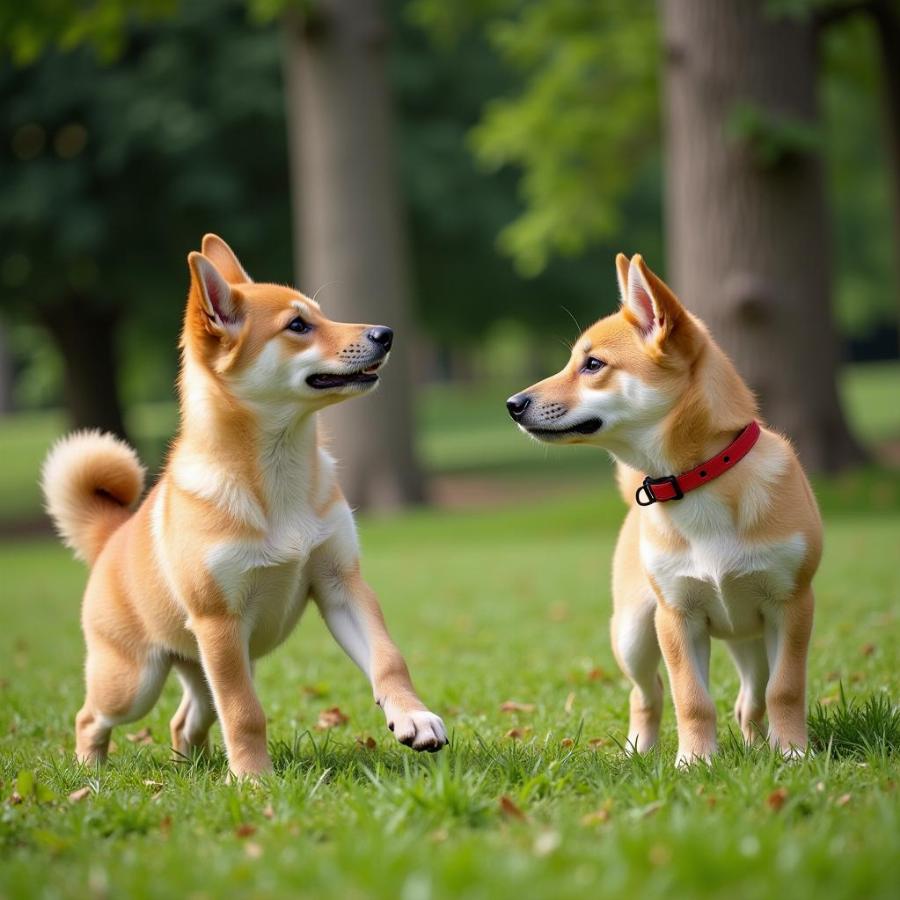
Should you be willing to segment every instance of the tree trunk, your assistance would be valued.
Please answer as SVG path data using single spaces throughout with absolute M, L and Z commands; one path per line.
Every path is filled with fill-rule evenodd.
M 0 416 L 11 414 L 14 410 L 13 390 L 14 386 L 14 364 L 12 351 L 10 347 L 7 328 L 4 322 L 0 322 Z
M 761 0 L 664 0 L 667 241 L 669 275 L 687 305 L 702 318 L 758 395 L 765 419 L 792 439 L 808 469 L 829 472 L 860 461 L 864 455 L 847 427 L 836 388 L 838 345 L 832 317 L 829 230 L 821 162 L 795 126 L 817 125 L 815 33 L 811 21 L 767 15 Z
M 900 292 L 900 3 L 895 0 L 880 0 L 872 7 L 881 49 L 884 117 L 893 222 L 895 283 Z M 900 316 L 900 294 L 898 294 L 898 316 Z
M 338 460 L 343 487 L 352 505 L 385 508 L 422 500 L 422 481 L 413 446 L 411 335 L 407 254 L 391 144 L 391 109 L 384 57 L 388 36 L 378 0 L 319 0 L 305 16 L 292 12 L 285 20 L 287 97 L 295 216 L 295 249 L 302 284 L 310 294 L 321 288 L 319 297 L 325 312 L 336 320 L 391 325 L 398 336 L 382 385 L 374 396 L 339 404 L 325 413 L 326 428 Z
M 62 358 L 64 379 L 64 394 L 71 426 L 75 428 L 96 428 L 113 433 L 127 440 L 118 390 L 117 369 L 115 355 L 115 336 L 116 316 L 112 311 L 95 309 L 79 299 L 71 299 L 42 315 L 42 323 L 51 336 Z

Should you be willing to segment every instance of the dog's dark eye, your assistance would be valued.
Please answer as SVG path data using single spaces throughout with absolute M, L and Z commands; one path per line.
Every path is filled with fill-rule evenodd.
M 582 372 L 593 373 L 597 372 L 606 365 L 603 361 L 593 357 L 588 357 L 582 368 Z
M 297 316 L 287 325 L 286 329 L 298 334 L 305 334 L 312 330 L 312 326 L 307 323 L 302 317 Z

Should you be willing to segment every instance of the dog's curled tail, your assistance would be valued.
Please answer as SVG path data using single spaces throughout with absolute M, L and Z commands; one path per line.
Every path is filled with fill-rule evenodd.
M 113 532 L 130 517 L 132 504 L 143 492 L 145 471 L 133 449 L 111 434 L 92 429 L 73 433 L 59 440 L 51 449 L 43 465 L 41 484 L 47 510 L 65 544 L 74 550 L 76 556 L 92 565 Z

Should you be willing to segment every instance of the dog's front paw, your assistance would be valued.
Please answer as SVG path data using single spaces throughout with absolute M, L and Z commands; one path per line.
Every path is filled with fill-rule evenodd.
M 425 709 L 402 710 L 392 707 L 391 703 L 386 703 L 384 709 L 389 729 L 393 732 L 399 742 L 418 751 L 438 752 L 448 741 L 446 730 L 441 718 Z

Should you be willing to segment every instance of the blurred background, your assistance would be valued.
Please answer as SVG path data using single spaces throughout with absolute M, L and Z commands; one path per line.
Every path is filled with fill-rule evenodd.
M 614 253 L 640 251 L 709 325 L 761 398 L 766 418 L 793 438 L 808 468 L 835 483 L 863 477 L 871 504 L 897 504 L 900 433 L 900 5 L 894 0 L 605 0 L 191 0 L 36 0 L 27 4 L 3 0 L 0 10 L 0 528 L 6 535 L 45 528 L 37 484 L 40 461 L 55 436 L 72 427 L 99 426 L 125 435 L 156 468 L 178 423 L 173 388 L 178 362 L 177 340 L 188 283 L 186 256 L 209 230 L 224 236 L 256 279 L 295 283 L 335 318 L 393 325 L 400 339 L 378 395 L 334 409 L 329 424 L 348 494 L 356 505 L 385 510 L 423 502 L 449 506 L 494 504 L 612 479 L 596 452 L 538 447 L 516 432 L 502 404 L 511 392 L 562 366 L 578 330 L 617 307 Z

